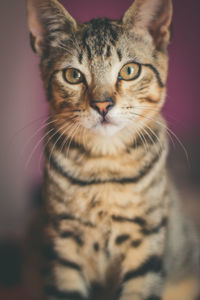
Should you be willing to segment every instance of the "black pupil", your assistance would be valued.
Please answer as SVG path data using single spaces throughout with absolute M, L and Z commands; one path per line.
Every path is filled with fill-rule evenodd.
M 74 70 L 73 73 L 73 75 L 72 75 L 74 79 L 79 79 L 80 77 L 80 73 L 78 71 Z
M 127 66 L 127 73 L 129 76 L 133 74 L 134 70 L 133 68 L 129 66 L 128 68 Z

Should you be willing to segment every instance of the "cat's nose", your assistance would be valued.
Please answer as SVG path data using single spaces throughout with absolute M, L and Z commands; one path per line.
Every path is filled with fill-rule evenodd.
M 94 109 L 101 115 L 104 117 L 108 112 L 114 105 L 114 101 L 111 99 L 106 99 L 102 101 L 94 101 L 96 100 L 91 101 L 90 106 Z

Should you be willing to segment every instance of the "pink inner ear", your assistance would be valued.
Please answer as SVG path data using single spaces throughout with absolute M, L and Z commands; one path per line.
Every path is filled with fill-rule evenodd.
M 30 9 L 28 14 L 29 16 L 29 28 L 32 34 L 36 39 L 41 40 L 45 33 L 45 31 L 41 24 L 40 23 L 39 19 L 36 15 L 36 13 L 32 8 L 32 10 Z

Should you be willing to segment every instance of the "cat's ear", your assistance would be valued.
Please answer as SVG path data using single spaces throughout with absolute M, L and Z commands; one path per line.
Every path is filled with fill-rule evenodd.
M 62 32 L 66 34 L 76 30 L 77 26 L 77 22 L 75 20 L 65 9 L 57 0 L 27 0 L 27 9 L 28 23 L 31 36 L 31 42 L 33 50 L 41 56 L 48 45 L 52 40 L 56 38 L 56 34 L 58 37 Z
M 125 14 L 123 18 L 123 23 L 131 29 L 140 29 L 144 31 L 148 31 L 153 38 L 155 45 L 158 50 L 161 50 L 166 48 L 170 40 L 171 36 L 171 26 L 173 9 L 172 4 L 172 0 L 135 0 L 133 4 Z

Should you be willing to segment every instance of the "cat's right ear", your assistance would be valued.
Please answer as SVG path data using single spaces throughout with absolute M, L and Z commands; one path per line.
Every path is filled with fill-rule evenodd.
M 171 26 L 173 9 L 172 4 L 172 0 L 135 0 L 131 6 L 125 14 L 123 18 L 123 22 L 125 26 L 131 30 L 135 29 L 139 29 L 143 34 L 149 33 L 153 39 L 155 47 L 159 50 L 163 50 L 167 47 L 171 37 Z
M 51 43 L 53 39 L 56 46 L 56 37 L 59 37 L 62 33 L 67 34 L 71 32 L 76 30 L 78 25 L 76 21 L 57 0 L 27 0 L 27 10 L 28 22 L 30 33 L 31 39 L 31 43 L 33 50 L 41 56 L 42 56 L 45 50 Z

